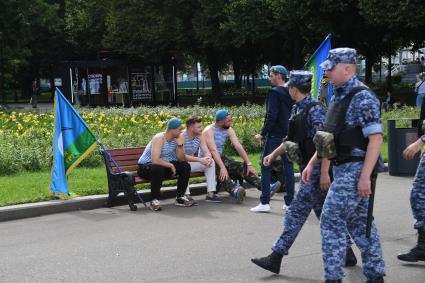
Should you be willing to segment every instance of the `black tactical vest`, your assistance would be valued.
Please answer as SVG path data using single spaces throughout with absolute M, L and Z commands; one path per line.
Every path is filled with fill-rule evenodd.
M 289 120 L 289 124 L 287 140 L 292 142 L 297 143 L 300 149 L 302 159 L 300 164 L 301 166 L 306 165 L 314 154 L 316 150 L 314 142 L 312 137 L 308 137 L 308 114 L 311 108 L 317 105 L 321 105 L 321 103 L 313 101 L 307 105 L 305 110 L 297 114 L 291 116 Z M 295 104 L 292 108 L 296 108 Z
M 335 161 L 337 163 L 343 163 L 352 161 L 352 157 L 351 153 L 354 147 L 366 151 L 367 149 L 369 139 L 363 136 L 362 128 L 360 126 L 347 129 L 345 122 L 346 118 L 346 114 L 351 101 L 354 96 L 361 91 L 367 90 L 373 94 L 373 92 L 367 87 L 362 86 L 353 88 L 347 96 L 337 103 L 332 102 L 327 112 L 325 121 L 322 131 L 333 133 L 337 154 Z

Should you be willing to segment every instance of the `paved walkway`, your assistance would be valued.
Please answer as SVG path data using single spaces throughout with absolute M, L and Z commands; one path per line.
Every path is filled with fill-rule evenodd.
M 225 202 L 218 204 L 205 203 L 202 196 L 198 197 L 199 207 L 179 208 L 172 205 L 172 200 L 165 201 L 163 211 L 158 214 L 142 208 L 135 212 L 130 212 L 127 206 L 57 214 L 40 217 L 0 223 L 0 282 L 301 282 L 323 282 L 318 219 L 311 215 L 288 256 L 283 259 L 281 275 L 274 275 L 255 266 L 250 261 L 250 257 L 267 255 L 270 251 L 270 247 L 281 231 L 282 219 L 282 195 L 276 195 L 271 203 L 273 210 L 271 214 L 252 214 L 248 209 L 258 203 L 259 192 L 255 190 L 248 190 L 246 203 L 239 205 L 235 204 L 224 194 Z M 382 241 L 387 268 L 386 282 L 425 283 L 425 263 L 413 264 L 403 264 L 396 259 L 396 254 L 413 246 L 416 239 L 409 203 L 409 195 L 412 178 L 391 177 L 386 174 L 379 176 L 376 200 L 375 215 Z M 348 269 L 344 282 L 365 282 L 360 266 Z

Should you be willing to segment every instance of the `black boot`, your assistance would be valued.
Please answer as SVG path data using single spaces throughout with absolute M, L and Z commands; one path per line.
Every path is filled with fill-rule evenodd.
M 351 267 L 356 265 L 357 264 L 357 260 L 355 255 L 351 247 L 349 247 L 348 249 L 347 247 L 346 254 L 345 267 Z
M 335 280 L 331 280 L 327 279 L 326 281 L 325 279 L 325 283 L 342 283 L 342 279 Z
M 271 254 L 266 257 L 259 258 L 255 258 L 251 259 L 252 262 L 257 265 L 263 268 L 276 274 L 279 274 L 283 255 L 280 254 L 275 252 L 272 252 Z
M 378 277 L 380 278 L 370 279 L 367 281 L 365 282 L 368 283 L 384 283 L 384 281 L 383 277 Z
M 410 262 L 425 261 L 425 229 L 420 229 L 422 230 L 418 230 L 418 242 L 417 246 L 410 250 L 408 253 L 400 254 L 397 256 L 399 260 Z

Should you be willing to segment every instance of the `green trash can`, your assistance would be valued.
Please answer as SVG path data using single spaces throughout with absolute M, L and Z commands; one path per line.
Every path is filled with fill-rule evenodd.
M 388 140 L 388 171 L 391 176 L 414 176 L 418 166 L 420 159 L 420 152 L 411 160 L 405 160 L 402 155 L 402 154 L 406 147 L 414 142 L 418 139 L 417 132 L 417 125 L 420 119 L 403 118 L 399 119 L 389 119 L 388 122 L 387 136 Z M 404 125 L 398 128 L 397 124 L 401 124 Z M 410 127 L 406 126 L 406 124 L 410 124 Z

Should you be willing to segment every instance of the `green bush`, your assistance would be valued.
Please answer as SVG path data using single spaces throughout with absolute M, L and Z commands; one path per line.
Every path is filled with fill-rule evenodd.
M 96 136 L 107 148 L 139 146 L 147 145 L 154 134 L 164 130 L 167 120 L 174 116 L 185 119 L 195 114 L 202 117 L 204 126 L 213 123 L 215 112 L 222 107 L 205 107 L 196 105 L 191 107 L 174 107 L 160 106 L 156 107 L 120 108 L 79 108 L 78 110 Z M 53 115 L 28 113 L 0 112 L 0 175 L 7 175 L 15 172 L 49 170 L 52 163 L 52 143 Z M 255 142 L 254 135 L 260 132 L 263 122 L 265 110 L 264 106 L 254 105 L 244 105 L 244 106 L 228 108 L 234 119 L 233 126 L 241 142 L 248 153 L 259 153 L 262 148 Z M 401 118 L 415 118 L 419 116 L 419 111 L 414 107 L 403 107 L 403 108 L 383 113 L 382 121 L 385 132 L 384 139 L 387 140 L 386 132 L 388 119 Z M 94 150 L 79 166 L 88 167 L 96 167 L 103 165 L 103 160 L 98 151 Z M 224 149 L 224 153 L 228 155 L 237 154 L 229 142 Z

